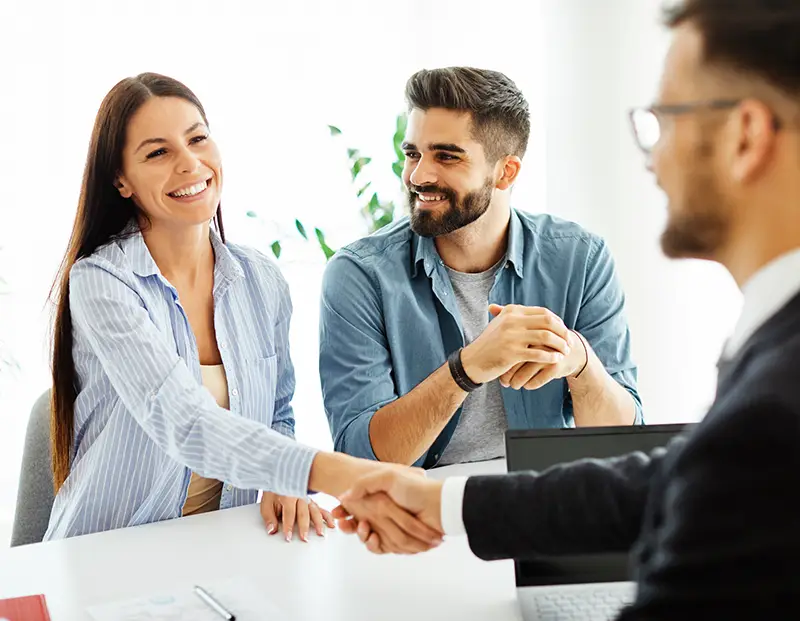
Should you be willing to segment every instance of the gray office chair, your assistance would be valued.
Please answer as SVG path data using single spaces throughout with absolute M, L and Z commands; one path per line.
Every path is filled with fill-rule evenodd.
M 50 426 L 50 391 L 48 390 L 37 399 L 31 411 L 26 433 L 11 542 L 11 547 L 41 542 L 47 529 L 54 499 L 53 482 L 51 467 Z

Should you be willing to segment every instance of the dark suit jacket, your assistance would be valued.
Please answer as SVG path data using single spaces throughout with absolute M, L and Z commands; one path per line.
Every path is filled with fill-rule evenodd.
M 690 432 L 651 454 L 632 454 L 609 460 L 588 460 L 557 466 L 543 472 L 469 478 L 465 491 L 463 515 L 472 551 L 483 559 L 520 558 L 533 555 L 631 550 L 632 576 L 639 584 L 636 602 L 620 614 L 619 621 L 718 619 L 800 619 L 800 299 L 798 295 L 754 334 L 731 362 L 721 364 L 716 399 L 705 419 Z M 680 383 L 680 376 L 665 381 Z

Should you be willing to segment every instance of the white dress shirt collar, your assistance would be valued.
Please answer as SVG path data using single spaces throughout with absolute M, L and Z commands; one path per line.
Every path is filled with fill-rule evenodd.
M 752 335 L 794 297 L 800 290 L 800 247 L 777 258 L 758 271 L 742 288 L 744 299 L 743 309 L 733 334 L 726 343 L 723 354 L 723 359 L 732 359 Z

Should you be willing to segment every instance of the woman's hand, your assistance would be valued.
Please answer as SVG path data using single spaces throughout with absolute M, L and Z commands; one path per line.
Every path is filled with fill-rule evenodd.
M 269 534 L 273 535 L 282 531 L 287 542 L 291 542 L 296 524 L 301 541 L 308 542 L 309 529 L 312 525 L 318 536 L 324 537 L 326 525 L 330 528 L 335 528 L 335 522 L 330 512 L 322 509 L 312 500 L 277 495 L 269 492 L 263 492 L 260 508 L 261 515 Z

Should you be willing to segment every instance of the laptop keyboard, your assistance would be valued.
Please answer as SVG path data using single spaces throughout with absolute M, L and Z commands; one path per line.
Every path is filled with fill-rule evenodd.
M 603 585 L 603 586 L 564 590 L 558 589 L 543 589 L 532 598 L 535 603 L 536 621 L 611 621 L 621 609 L 633 601 L 633 590 L 626 585 Z

